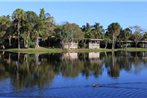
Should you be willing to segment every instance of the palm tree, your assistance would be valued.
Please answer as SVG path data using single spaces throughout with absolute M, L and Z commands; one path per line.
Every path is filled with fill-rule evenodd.
M 82 30 L 85 34 L 84 33 L 85 38 L 90 38 L 91 34 L 90 36 L 91 28 L 91 27 L 89 23 L 85 23 L 87 24 L 82 26 Z
M 93 27 L 95 28 L 92 29 L 91 36 L 92 34 L 91 38 L 98 38 L 96 39 L 101 38 L 102 38 L 102 36 L 104 32 L 103 25 L 102 27 L 99 23 L 95 23 Z
M 48 38 L 49 40 L 49 36 L 50 37 L 54 34 L 54 30 L 56 26 L 55 27 L 54 21 L 52 15 L 51 17 L 49 13 L 45 13 L 45 11 L 43 7 L 41 10 L 40 8 L 40 13 L 38 18 L 36 19 L 37 21 L 35 26 L 34 27 L 36 39 L 36 43 L 35 41 L 36 45 L 35 47 L 37 47 L 35 48 L 39 47 L 39 37 L 41 37 L 43 39 L 47 39 Z
M 31 11 L 27 11 L 26 14 L 27 19 L 26 17 L 26 23 L 24 27 L 25 28 L 23 28 L 26 33 L 25 32 L 22 36 L 24 40 L 25 38 L 24 43 L 25 41 L 25 47 L 28 48 L 32 45 L 30 43 L 32 42 L 31 38 L 33 38 L 31 35 L 31 34 L 33 31 L 33 29 L 36 23 L 37 15 L 35 12 Z
M 120 31 L 121 27 L 119 23 L 111 23 L 108 27 L 108 33 L 110 33 L 112 37 L 112 50 L 114 50 L 115 46 L 116 37 L 120 34 Z
M 20 29 L 23 25 L 24 22 L 26 18 L 26 14 L 24 10 L 22 9 L 17 9 L 13 12 L 12 17 L 13 20 L 15 24 L 16 22 L 16 30 L 17 28 L 16 32 L 17 30 L 18 40 L 18 49 L 20 49 Z

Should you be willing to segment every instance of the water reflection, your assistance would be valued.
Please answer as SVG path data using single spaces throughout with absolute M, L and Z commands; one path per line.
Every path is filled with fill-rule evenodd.
M 1 53 L 0 54 L 0 80 L 3 80 L 7 78 L 10 78 L 12 86 L 16 89 L 18 89 L 37 86 L 37 87 L 42 88 L 47 85 L 51 85 L 55 76 L 60 75 L 64 78 L 75 78 L 79 76 L 80 74 L 84 77 L 88 79 L 90 76 L 94 76 L 95 78 L 99 78 L 105 70 L 106 71 L 107 71 L 108 76 L 109 76 L 115 79 L 119 77 L 121 73 L 122 69 L 128 72 L 132 72 L 136 74 L 138 73 L 145 68 L 147 68 L 147 52 L 129 52 L 131 53 L 126 52 L 122 52 L 94 53 L 76 53 L 56 54 L 34 54 L 36 55 L 28 54 L 19 54 L 21 53 L 16 54 L 16 53 L 3 52 Z

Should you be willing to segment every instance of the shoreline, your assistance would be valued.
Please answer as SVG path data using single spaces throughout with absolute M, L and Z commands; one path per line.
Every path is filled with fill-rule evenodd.
M 98 49 L 70 49 L 70 50 L 58 48 L 46 48 L 40 47 L 38 48 L 34 48 L 22 49 L 24 48 L 20 49 L 17 48 L 13 49 L 1 49 L 0 51 L 3 51 L 17 53 L 26 53 L 30 54 L 41 53 L 64 53 L 71 52 L 69 53 L 76 52 L 84 53 L 87 52 L 112 52 L 112 49 L 106 49 L 102 48 Z M 147 48 L 126 48 L 128 49 L 122 48 L 118 48 L 120 49 L 114 49 L 114 51 L 120 51 L 135 52 L 143 52 L 147 51 Z

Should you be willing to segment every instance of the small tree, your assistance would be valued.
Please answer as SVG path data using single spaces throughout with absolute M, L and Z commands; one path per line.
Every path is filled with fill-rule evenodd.
M 123 31 L 122 29 L 119 35 L 119 37 L 120 41 L 126 42 L 125 43 L 125 47 L 126 49 L 128 45 L 127 42 L 130 38 L 132 33 L 131 29 L 129 28 L 125 28 Z
M 69 49 L 71 44 L 70 44 L 73 40 L 74 39 L 80 39 L 84 37 L 84 33 L 83 33 L 78 25 L 73 23 L 65 23 L 65 24 L 61 26 L 59 34 L 60 35 L 60 39 L 62 44 L 62 48 L 64 44 L 67 43 L 68 45 L 68 49 Z
M 143 37 L 141 33 L 143 30 L 142 31 L 141 27 L 137 26 L 130 27 L 131 31 L 132 29 L 133 35 L 132 33 L 131 38 L 135 43 L 135 47 L 137 47 L 138 43 L 142 38 Z
M 142 39 L 146 41 L 147 41 L 147 33 L 146 31 L 143 35 L 143 38 Z

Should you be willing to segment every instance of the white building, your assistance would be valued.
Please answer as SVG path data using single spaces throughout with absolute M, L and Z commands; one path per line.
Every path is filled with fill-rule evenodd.
M 88 44 L 89 48 L 90 49 L 99 49 L 100 47 L 100 41 L 103 39 L 90 39 L 89 42 L 89 46 Z
M 77 49 L 78 47 L 78 41 L 71 41 L 73 42 L 66 43 L 64 44 L 64 48 L 66 49 L 70 48 L 68 49 Z
M 80 39 L 83 40 L 87 40 L 84 42 L 88 41 L 88 48 L 91 49 L 99 49 L 100 47 L 100 41 L 103 39 L 88 39 L 84 38 L 86 39 Z M 77 39 L 74 39 L 74 40 L 70 42 L 64 43 L 64 46 L 62 46 L 66 49 L 69 49 L 67 48 L 72 49 L 78 49 L 79 41 L 81 40 Z

